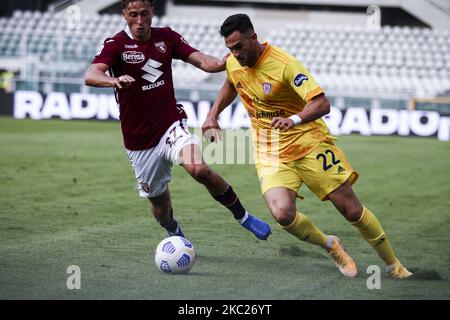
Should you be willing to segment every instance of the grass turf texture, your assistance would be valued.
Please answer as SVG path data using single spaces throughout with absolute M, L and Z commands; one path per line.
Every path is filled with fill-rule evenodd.
M 359 267 L 357 279 L 347 279 L 341 276 L 323 250 L 298 240 L 280 229 L 271 217 L 260 193 L 254 165 L 213 165 L 233 186 L 246 207 L 272 225 L 273 233 L 267 242 L 260 241 L 234 221 L 231 214 L 212 199 L 202 187 L 193 180 L 178 166 L 174 167 L 171 189 L 175 213 L 188 239 L 194 244 L 198 258 L 189 275 L 167 275 L 157 271 L 153 259 L 153 250 L 166 233 L 150 216 L 147 200 L 137 197 L 133 172 L 122 146 L 119 124 L 115 122 L 47 121 L 15 120 L 0 117 L 0 299 L 306 299 L 450 299 L 450 244 L 449 237 L 450 216 L 450 148 L 448 143 L 418 138 L 344 136 L 337 143 L 346 153 L 353 166 L 361 175 L 355 189 L 360 198 L 380 219 L 400 259 L 418 276 L 414 279 L 405 281 L 392 280 L 386 276 L 382 262 L 354 228 L 343 219 L 329 202 L 321 202 L 303 186 L 301 191 L 307 198 L 297 202 L 299 210 L 306 214 L 325 232 L 339 236 Z M 68 290 L 66 268 L 75 264 L 81 268 L 81 290 Z M 381 269 L 381 289 L 369 290 L 366 284 L 369 275 L 365 272 L 369 265 L 379 265 Z

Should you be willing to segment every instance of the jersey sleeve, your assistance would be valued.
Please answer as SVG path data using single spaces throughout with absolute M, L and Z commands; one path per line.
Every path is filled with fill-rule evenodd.
M 102 47 L 92 62 L 92 64 L 99 63 L 103 63 L 108 65 L 109 66 L 113 66 L 119 58 L 120 54 L 118 50 L 119 45 L 118 47 L 117 41 L 111 38 L 107 38 L 109 39 L 106 39 Z
M 191 54 L 198 51 L 198 50 L 190 46 L 186 40 L 181 35 L 176 32 L 172 30 L 170 30 L 172 34 L 172 38 L 174 51 L 174 58 L 177 59 L 186 60 L 189 56 Z
M 310 101 L 314 97 L 324 92 L 323 91 L 322 88 L 318 85 L 316 81 L 309 72 L 298 60 L 294 60 L 286 66 L 285 70 L 283 75 L 284 79 L 301 98 L 306 102 Z

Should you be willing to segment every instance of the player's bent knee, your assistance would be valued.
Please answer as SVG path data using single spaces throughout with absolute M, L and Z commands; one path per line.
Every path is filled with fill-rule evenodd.
M 283 215 L 276 217 L 277 222 L 282 226 L 286 226 L 290 225 L 294 221 L 295 215 Z
M 296 208 L 294 206 L 290 205 L 283 206 L 281 205 L 277 205 L 270 208 L 273 216 L 278 223 L 283 226 L 286 226 L 290 224 L 294 221 L 296 212 Z
M 209 182 L 211 174 L 211 170 L 208 166 L 204 164 L 199 164 L 201 165 L 195 165 L 191 166 L 188 170 L 191 176 L 197 181 L 201 183 L 205 183 Z
M 363 209 L 363 207 L 361 206 L 354 206 L 352 207 L 347 209 L 345 213 L 345 218 L 350 222 L 354 222 L 358 221 L 361 217 Z

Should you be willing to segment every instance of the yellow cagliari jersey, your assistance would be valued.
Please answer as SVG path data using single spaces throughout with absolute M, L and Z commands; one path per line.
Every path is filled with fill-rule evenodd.
M 287 131 L 276 130 L 271 128 L 271 122 L 274 117 L 288 117 L 301 111 L 312 98 L 324 92 L 303 65 L 294 57 L 278 47 L 265 43 L 266 48 L 256 63 L 252 68 L 242 67 L 232 54 L 228 57 L 226 66 L 228 81 L 234 86 L 247 110 L 251 120 L 254 149 L 256 160 L 265 160 L 287 162 L 300 159 L 317 147 L 321 142 L 333 140 L 324 121 L 319 119 L 309 123 L 299 125 Z

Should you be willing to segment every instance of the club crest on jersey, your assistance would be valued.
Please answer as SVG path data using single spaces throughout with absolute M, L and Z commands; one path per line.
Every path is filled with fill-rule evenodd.
M 263 83 L 262 87 L 263 91 L 266 95 L 270 94 L 272 89 L 272 85 L 269 83 Z
M 294 82 L 294 84 L 298 87 L 300 87 L 302 85 L 303 81 L 309 80 L 307 79 L 309 78 L 305 75 L 300 73 L 295 77 Z
M 162 42 L 158 42 L 154 44 L 157 50 L 158 49 L 161 53 L 165 53 L 166 51 L 166 45 L 164 41 L 160 41 Z
M 127 63 L 136 64 L 141 62 L 145 60 L 145 56 L 143 53 L 135 51 L 127 51 L 122 53 L 122 60 L 126 62 Z

